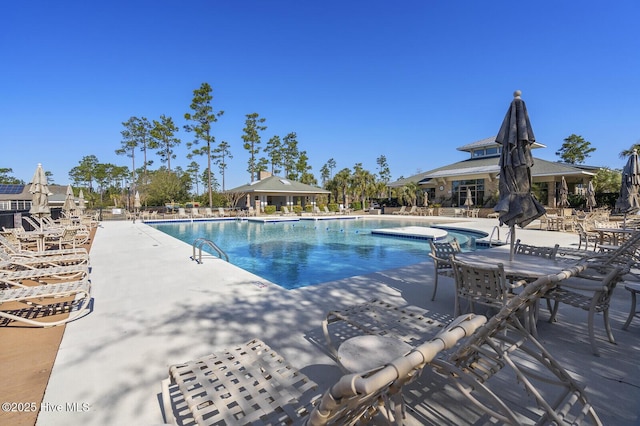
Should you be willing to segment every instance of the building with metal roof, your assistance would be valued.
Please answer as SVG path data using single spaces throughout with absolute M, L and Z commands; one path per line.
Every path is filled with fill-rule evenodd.
M 457 148 L 457 150 L 470 153 L 470 158 L 398 180 L 389 184 L 390 187 L 400 187 L 410 182 L 414 182 L 424 189 L 432 203 L 450 204 L 454 206 L 463 206 L 466 200 L 467 188 L 471 189 L 474 205 L 483 205 L 497 198 L 499 171 L 499 161 L 502 147 L 495 141 L 495 137 L 490 137 Z M 563 175 L 572 193 L 582 193 L 599 168 L 591 166 L 575 165 L 558 162 L 552 162 L 534 157 L 534 164 L 531 170 L 534 194 L 544 204 L 555 207 L 559 196 L 559 187 Z M 545 145 L 535 142 L 531 149 L 546 148 Z
M 304 206 L 308 204 L 316 205 L 316 197 L 320 195 L 327 195 L 331 192 L 320 188 L 295 181 L 272 175 L 267 172 L 261 172 L 259 180 L 229 190 L 226 192 L 246 194 L 245 200 L 239 200 L 238 207 L 246 207 L 251 206 L 262 211 L 266 205 L 274 205 L 279 211 L 282 206 L 290 208 L 295 205 L 300 204 Z

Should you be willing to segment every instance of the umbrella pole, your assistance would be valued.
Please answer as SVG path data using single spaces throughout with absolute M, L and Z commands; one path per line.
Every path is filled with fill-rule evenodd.
M 513 261 L 514 253 L 515 230 L 515 225 L 512 225 L 510 228 L 510 261 Z

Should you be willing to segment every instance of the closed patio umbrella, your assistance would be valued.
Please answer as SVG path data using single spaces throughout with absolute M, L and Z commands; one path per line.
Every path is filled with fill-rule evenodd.
M 80 211 L 84 211 L 86 208 L 86 206 L 83 191 L 84 190 L 80 189 L 78 199 L 78 208 Z
M 592 181 L 589 181 L 586 194 L 586 207 L 588 207 L 590 212 L 595 206 L 596 208 L 595 192 Z
M 560 189 L 559 194 L 559 198 L 558 207 L 569 207 L 568 198 L 568 189 L 566 181 L 564 177 L 565 176 L 562 176 Z
M 640 188 L 640 166 L 637 151 L 634 150 L 623 169 L 622 176 L 622 182 L 619 196 L 616 202 L 615 209 L 619 212 L 624 214 L 624 226 L 626 226 L 626 217 L 628 213 L 636 213 L 640 208 L 640 200 L 639 196 Z
M 466 199 L 464 205 L 467 206 L 467 210 L 468 209 L 475 204 L 474 203 L 472 196 L 471 189 L 469 188 L 467 188 L 466 195 Z
M 71 217 L 72 211 L 76 208 L 73 191 L 71 185 L 67 186 L 66 194 L 63 206 L 63 211 L 65 211 L 69 217 L 70 215 Z
M 531 168 L 534 164 L 530 146 L 534 143 L 535 139 L 524 101 L 520 97 L 521 91 L 516 91 L 495 141 L 503 146 L 499 163 L 500 168 L 499 183 L 499 201 L 493 210 L 500 214 L 499 219 L 501 224 L 509 225 L 511 239 L 510 258 L 513 259 L 515 235 L 515 224 L 524 227 L 539 217 L 545 214 L 546 210 L 533 196 L 531 192 Z
M 52 194 L 49 191 L 46 176 L 41 164 L 39 163 L 33 177 L 29 191 L 32 195 L 32 203 L 29 212 L 39 218 L 50 214 L 50 210 L 48 202 L 48 196 Z M 42 231 L 42 223 L 40 220 L 41 226 Z

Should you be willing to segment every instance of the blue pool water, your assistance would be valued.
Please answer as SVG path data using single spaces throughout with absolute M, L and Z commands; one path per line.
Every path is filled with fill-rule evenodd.
M 312 221 L 262 223 L 230 220 L 224 221 L 155 223 L 149 225 L 191 245 L 198 237 L 210 239 L 228 254 L 231 263 L 287 289 L 291 289 L 409 265 L 430 260 L 426 254 L 430 251 L 428 241 L 376 235 L 371 234 L 372 229 L 406 226 L 429 226 L 423 222 L 406 220 L 396 221 L 366 218 Z M 448 238 L 456 237 L 465 250 L 475 250 L 475 238 L 482 236 L 450 230 Z

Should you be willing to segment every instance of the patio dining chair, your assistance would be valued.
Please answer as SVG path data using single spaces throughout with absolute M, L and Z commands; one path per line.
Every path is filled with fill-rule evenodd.
M 429 255 L 432 259 L 434 263 L 434 288 L 431 300 L 434 301 L 436 296 L 438 284 L 438 275 L 444 275 L 449 277 L 453 277 L 453 269 L 449 258 L 462 250 L 456 238 L 451 241 L 445 242 L 436 242 L 431 239 L 429 241 L 431 251 L 430 251 Z
M 499 262 L 496 266 L 490 265 L 478 265 L 456 260 L 454 256 L 450 256 L 450 260 L 453 270 L 456 288 L 454 306 L 454 316 L 458 316 L 461 311 L 461 300 L 466 300 L 470 311 L 473 311 L 475 304 L 480 304 L 490 308 L 501 309 L 513 295 L 511 290 L 524 284 L 526 281 L 519 281 L 512 283 L 508 281 L 505 274 L 503 265 Z
M 323 425 L 368 424 L 378 413 L 390 423 L 401 425 L 403 420 L 403 406 L 400 393 L 403 386 L 416 378 L 424 367 L 441 351 L 453 347 L 460 339 L 469 335 L 487 320 L 483 317 L 461 319 L 442 331 L 431 340 L 401 356 L 372 370 L 344 375 L 339 381 L 322 394 L 318 393 L 318 386 L 262 341 L 254 339 L 245 344 L 185 363 L 171 366 L 169 370 L 169 378 L 162 382 L 162 392 L 165 421 L 169 423 L 209 425 L 286 424 Z
M 618 266 L 603 269 L 591 263 L 584 272 L 561 282 L 554 288 L 544 294 L 550 313 L 549 322 L 555 322 L 560 304 L 565 304 L 588 312 L 587 322 L 590 345 L 595 356 L 601 356 L 596 344 L 594 328 L 595 314 L 602 312 L 605 330 L 609 341 L 615 344 L 615 340 L 610 327 L 609 311 L 611 296 L 618 282 L 622 281 L 629 269 Z
M 543 257 L 549 259 L 555 259 L 559 248 L 558 244 L 552 247 L 531 245 L 527 244 L 523 244 L 519 238 L 515 243 L 514 248 L 514 253 L 518 254 L 536 256 Z

